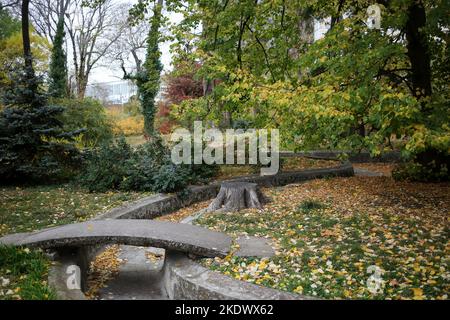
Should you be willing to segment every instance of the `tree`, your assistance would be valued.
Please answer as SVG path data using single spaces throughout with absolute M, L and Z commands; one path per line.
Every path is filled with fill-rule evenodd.
M 24 57 L 25 65 L 24 63 L 25 73 L 25 83 L 29 86 L 27 92 L 25 96 L 29 96 L 30 98 L 29 102 L 33 104 L 34 103 L 32 99 L 34 93 L 38 90 L 37 83 L 33 66 L 33 58 L 31 48 L 31 43 L 29 29 L 29 0 L 23 0 L 21 9 L 22 19 L 22 31 L 23 49 Z
M 120 5 L 116 4 L 111 0 L 105 0 L 90 6 L 85 6 L 83 0 L 74 0 L 67 15 L 66 26 L 72 48 L 74 73 L 76 85 L 76 93 L 79 98 L 84 98 L 90 75 L 93 69 L 106 55 L 109 51 L 111 47 L 121 36 L 121 29 L 116 27 L 122 22 L 121 15 Z
M 21 24 L 19 20 L 12 17 L 9 11 L 0 5 L 0 64 L 2 67 L 0 70 L 0 87 L 7 82 L 8 65 L 5 50 L 10 47 L 6 43 L 11 36 L 20 32 Z M 20 57 L 22 54 L 22 50 L 21 48 L 19 55 Z
M 376 155 L 393 148 L 400 148 L 404 156 L 423 167 L 429 177 L 448 176 L 450 136 L 449 132 L 448 93 L 449 70 L 448 45 L 448 1 L 405 0 L 393 1 L 329 1 L 325 0 L 289 1 L 216 1 L 200 2 L 192 1 L 171 1 L 177 9 L 184 13 L 185 19 L 177 28 L 177 35 L 186 39 L 194 37 L 196 50 L 193 55 L 202 66 L 197 75 L 209 80 L 220 79 L 211 89 L 209 95 L 185 104 L 183 109 L 186 114 L 196 114 L 218 122 L 223 112 L 229 112 L 232 118 L 248 119 L 258 126 L 280 127 L 285 148 L 337 148 L 358 151 L 365 149 Z M 376 2 L 382 9 L 382 30 L 370 30 L 367 26 L 367 7 Z M 311 35 L 312 17 L 316 22 L 329 21 L 329 28 L 323 38 L 313 42 Z M 202 26 L 201 34 L 194 32 Z
M 3 85 L 7 85 L 10 81 L 10 75 L 18 65 L 23 65 L 24 61 L 23 54 L 23 47 L 22 34 L 19 25 L 19 30 L 13 33 L 8 37 L 4 39 L 0 39 L 0 87 Z M 48 62 L 51 52 L 50 46 L 46 39 L 37 35 L 32 29 L 30 37 L 33 56 L 34 68 L 38 76 L 44 75 L 48 70 Z
M 56 37 L 58 26 L 58 24 L 61 19 L 61 17 L 65 15 L 69 7 L 73 1 L 71 0 L 33 0 L 30 4 L 30 19 L 38 34 L 42 36 L 47 38 L 50 43 L 52 43 Z
M 50 95 L 55 98 L 62 98 L 67 96 L 67 60 L 66 55 L 63 48 L 65 35 L 64 28 L 64 15 L 61 15 L 58 24 L 56 33 L 53 44 L 52 54 L 49 73 L 50 80 L 49 91 Z
M 141 102 L 144 118 L 144 131 L 148 137 L 152 137 L 155 133 L 154 124 L 156 109 L 155 99 L 159 91 L 160 85 L 160 78 L 163 66 L 160 60 L 160 55 L 159 44 L 161 40 L 161 35 L 160 31 L 163 21 L 162 11 L 163 5 L 163 0 L 158 0 L 153 9 L 153 16 L 151 16 L 149 33 L 147 39 L 147 49 L 146 58 L 141 72 L 137 73 L 134 75 L 125 75 L 125 79 L 133 79 L 138 87 L 138 91 Z M 139 11 L 131 11 L 139 15 L 145 9 L 138 7 Z
M 39 180 L 43 178 L 52 178 L 70 168 L 74 168 L 80 162 L 79 153 L 72 143 L 74 138 L 80 132 L 67 132 L 63 130 L 63 125 L 56 117 L 62 113 L 63 108 L 47 105 L 47 97 L 42 91 L 42 82 L 35 74 L 33 66 L 33 57 L 31 49 L 31 40 L 29 30 L 29 0 L 23 0 L 21 9 L 22 20 L 23 55 L 24 65 L 16 68 L 11 78 L 11 83 L 6 87 L 2 98 L 6 107 L 0 114 L 0 178 L 2 182 Z
M 112 63 L 117 63 L 123 72 L 126 78 L 129 74 L 136 74 L 142 72 L 143 62 L 145 56 L 147 44 L 147 39 L 149 32 L 150 26 L 148 22 L 144 20 L 131 20 L 128 13 L 131 7 L 125 6 L 120 9 L 123 10 L 123 22 L 117 26 L 118 30 L 117 32 L 121 32 L 121 37 L 112 45 L 107 57 Z
M 15 33 L 20 31 L 21 25 L 20 21 L 12 16 L 9 11 L 0 4 L 0 40 L 3 40 L 9 37 Z

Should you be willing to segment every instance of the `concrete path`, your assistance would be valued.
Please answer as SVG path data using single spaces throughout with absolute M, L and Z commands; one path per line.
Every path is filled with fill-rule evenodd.
M 121 246 L 119 258 L 125 262 L 120 266 L 118 275 L 107 283 L 107 287 L 100 289 L 98 293 L 98 299 L 103 300 L 164 300 L 168 299 L 162 284 L 162 269 L 164 262 L 164 249 L 127 246 Z M 155 259 L 148 259 L 149 255 L 155 256 Z
M 192 225 L 150 220 L 121 220 L 108 220 L 92 221 L 62 226 L 31 233 L 17 234 L 0 238 L 0 244 L 19 246 L 30 246 L 44 248 L 79 247 L 95 245 L 112 244 L 120 244 L 136 246 L 153 247 L 168 249 L 208 257 L 224 257 L 229 253 L 233 239 L 225 234 Z

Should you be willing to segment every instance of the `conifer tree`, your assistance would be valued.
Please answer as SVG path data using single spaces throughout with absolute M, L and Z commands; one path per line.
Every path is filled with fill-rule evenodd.
M 50 79 L 49 93 L 51 97 L 58 98 L 64 98 L 67 94 L 67 80 L 66 55 L 63 48 L 65 32 L 64 31 L 64 17 L 62 14 L 59 20 L 55 36 L 53 46 L 50 67 L 49 73 Z

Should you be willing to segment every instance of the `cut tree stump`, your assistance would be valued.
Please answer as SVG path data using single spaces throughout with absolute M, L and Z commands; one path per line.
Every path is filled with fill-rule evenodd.
M 219 193 L 216 198 L 207 209 L 207 212 L 211 212 L 220 210 L 228 212 L 233 211 L 239 211 L 246 208 L 256 208 L 261 209 L 262 207 L 267 201 L 266 197 L 262 193 L 256 183 L 238 182 L 223 182 L 221 186 Z

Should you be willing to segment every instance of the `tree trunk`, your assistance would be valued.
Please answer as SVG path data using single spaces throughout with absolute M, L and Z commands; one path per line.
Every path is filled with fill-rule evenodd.
M 406 24 L 407 54 L 410 60 L 411 66 L 411 78 L 413 91 L 413 95 L 418 99 L 422 107 L 422 112 L 425 116 L 429 115 L 432 111 L 427 102 L 422 99 L 432 95 L 431 74 L 431 61 L 427 39 L 424 29 L 426 26 L 426 12 L 424 7 L 422 1 L 413 1 L 408 10 L 408 20 Z M 448 152 L 442 151 L 435 149 L 431 146 L 428 146 L 427 149 L 416 155 L 415 161 L 428 169 L 429 172 L 438 173 L 444 168 L 449 168 L 450 164 L 450 158 Z
M 314 42 L 314 19 L 310 13 L 308 9 L 298 10 L 299 21 L 298 22 L 298 28 L 300 43 L 301 47 L 299 52 L 297 52 L 297 58 L 301 55 L 306 51 L 308 46 Z M 298 69 L 298 79 L 302 80 L 307 72 L 307 70 Z
M 416 98 L 421 99 L 425 97 L 431 96 L 432 92 L 431 81 L 431 62 L 427 40 L 425 35 L 422 30 L 426 25 L 426 14 L 425 9 L 421 1 L 413 1 L 408 10 L 408 20 L 406 24 L 406 33 L 408 56 L 410 60 L 412 72 L 411 81 L 412 79 L 413 94 Z
M 259 189 L 257 184 L 253 183 L 239 182 L 223 182 L 219 193 L 215 200 L 211 203 L 207 210 L 209 212 L 221 210 L 228 212 L 235 211 L 239 211 L 246 208 L 256 208 L 261 209 L 263 205 L 267 200 Z
M 23 50 L 25 65 L 25 69 L 28 80 L 33 80 L 35 76 L 33 66 L 33 60 L 31 48 L 31 43 L 29 31 L 29 0 L 23 0 L 21 9 L 22 21 L 22 32 L 23 46 Z M 35 81 L 30 81 L 33 82 Z
M 82 77 L 78 77 L 77 84 L 77 95 L 79 99 L 84 99 L 86 92 L 87 85 L 88 81 L 86 77 L 85 79 L 85 76 L 80 76 Z

